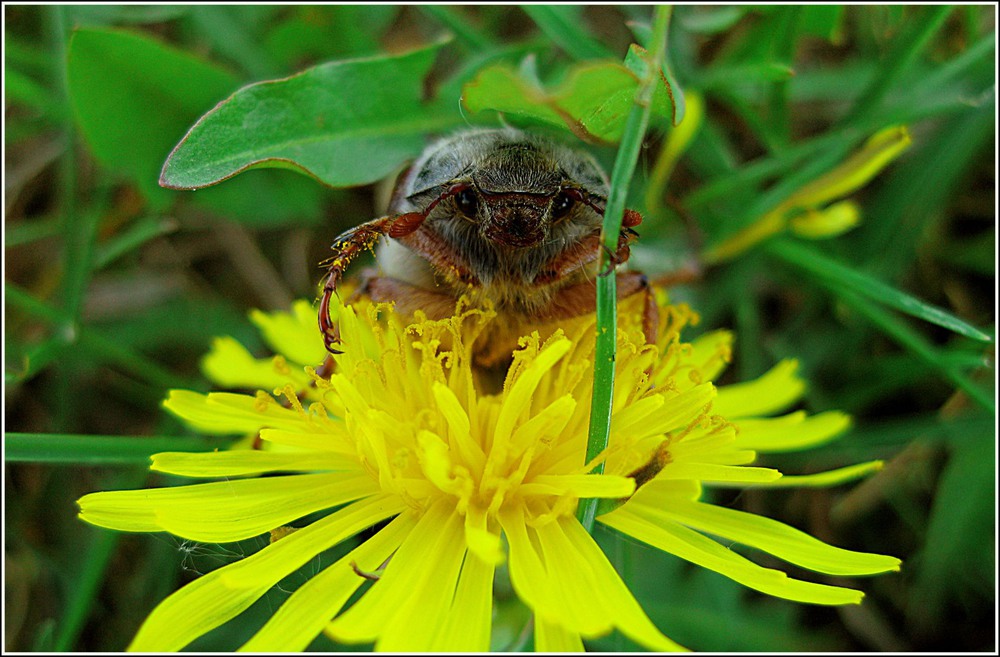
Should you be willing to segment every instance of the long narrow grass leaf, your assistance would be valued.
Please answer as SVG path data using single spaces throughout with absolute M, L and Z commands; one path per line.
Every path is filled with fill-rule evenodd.
M 481 52 L 495 48 L 495 44 L 489 37 L 468 23 L 457 6 L 427 5 L 419 5 L 419 10 L 433 20 L 442 24 L 455 34 L 459 43 L 466 45 L 473 51 Z
M 98 247 L 94 264 L 94 269 L 101 269 L 123 255 L 139 247 L 148 241 L 176 230 L 178 224 L 175 220 L 158 217 L 146 217 L 137 221 L 119 235 Z
M 838 292 L 842 300 L 865 317 L 900 344 L 924 360 L 943 376 L 965 392 L 980 405 L 990 411 L 995 413 L 995 403 L 993 395 L 976 384 L 956 368 L 943 362 L 939 351 L 922 336 L 907 326 L 897 318 L 864 297 L 851 291 L 845 289 Z
M 588 34 L 581 26 L 581 22 L 573 19 L 569 12 L 581 8 L 568 5 L 557 6 L 537 5 L 526 5 L 522 8 L 548 37 L 563 50 L 573 58 L 579 60 L 615 58 L 615 54 Z
M 841 264 L 821 254 L 816 249 L 797 244 L 789 240 L 780 240 L 768 245 L 768 251 L 782 260 L 802 269 L 837 290 L 853 292 L 964 336 L 986 343 L 992 342 L 991 336 L 943 310 L 889 286 L 880 281 Z
M 606 448 L 610 430 L 617 334 L 616 279 L 609 255 L 617 250 L 618 242 L 629 184 L 633 176 L 642 142 L 649 121 L 654 86 L 660 79 L 658 73 L 666 46 L 667 29 L 671 12 L 669 7 L 658 6 L 655 12 L 653 46 L 648 73 L 637 91 L 634 104 L 628 118 L 612 172 L 611 183 L 602 230 L 604 247 L 598 264 L 604 274 L 597 279 L 596 328 L 596 347 L 593 388 L 586 460 L 588 463 Z M 592 531 L 597 508 L 597 499 L 582 500 L 577 515 L 588 532 Z M 603 472 L 603 463 L 596 467 L 594 472 Z
M 881 102 L 928 43 L 943 23 L 954 7 L 943 5 L 934 7 L 922 8 L 923 12 L 919 19 L 912 24 L 911 29 L 894 42 L 894 47 L 887 55 L 876 76 L 855 103 L 851 113 L 851 121 L 873 114 Z
M 225 445 L 217 439 L 211 440 L 205 438 L 157 436 L 117 436 L 34 433 L 5 433 L 5 462 L 24 462 L 75 465 L 112 465 L 131 464 L 148 465 L 151 456 L 156 453 L 179 451 L 198 452 L 211 451 Z
M 150 384 L 165 388 L 181 388 L 190 387 L 191 382 L 184 378 L 176 375 L 142 355 L 124 346 L 120 342 L 103 335 L 97 330 L 90 327 L 72 326 L 68 329 L 65 319 L 65 313 L 37 299 L 27 292 L 9 283 L 5 287 L 5 299 L 13 305 L 36 317 L 44 320 L 62 331 L 57 334 L 67 344 L 75 345 L 85 352 L 118 366 Z

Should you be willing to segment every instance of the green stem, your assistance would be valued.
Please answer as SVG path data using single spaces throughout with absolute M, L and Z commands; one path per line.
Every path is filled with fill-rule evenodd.
M 44 463 L 56 465 L 72 465 L 76 466 L 133 464 L 148 465 L 150 457 L 154 454 L 170 451 L 204 452 L 224 447 L 220 440 L 200 437 L 146 436 L 117 436 L 23 433 L 4 433 L 5 463 Z
M 603 248 L 599 263 L 601 274 L 597 279 L 596 350 L 594 366 L 594 377 L 586 462 L 589 463 L 606 449 L 610 431 L 617 332 L 616 301 L 616 276 L 609 256 L 617 251 L 628 187 L 634 173 L 643 138 L 649 121 L 651 100 L 665 51 L 670 12 L 669 6 L 657 6 L 654 20 L 653 50 L 647 75 L 640 85 L 625 126 L 621 144 L 616 156 L 602 230 Z M 588 532 L 593 531 L 598 499 L 581 500 L 577 515 Z M 599 463 L 592 472 L 599 474 L 605 469 L 603 463 Z

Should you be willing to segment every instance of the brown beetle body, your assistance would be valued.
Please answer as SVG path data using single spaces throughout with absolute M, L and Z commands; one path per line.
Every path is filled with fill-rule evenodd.
M 608 189 L 607 177 L 589 154 L 537 136 L 510 129 L 469 131 L 435 142 L 398 180 L 389 208 L 389 215 L 349 230 L 335 240 L 318 321 L 331 353 L 338 335 L 328 316 L 328 301 L 350 259 L 385 235 L 376 257 L 382 271 L 367 278 L 361 291 L 377 301 L 394 301 L 399 312 L 422 310 L 433 319 L 454 313 L 456 299 L 465 294 L 475 304 L 491 303 L 509 336 L 492 335 L 476 352 L 483 365 L 493 364 L 505 350 L 510 355 L 509 337 L 540 323 L 593 312 L 601 230 Z M 631 209 L 626 213 L 613 262 L 625 263 L 641 217 Z M 635 273 L 618 272 L 619 298 L 649 289 L 643 276 Z

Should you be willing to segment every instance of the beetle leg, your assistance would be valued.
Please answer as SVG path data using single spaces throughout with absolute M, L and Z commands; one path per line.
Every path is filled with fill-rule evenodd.
M 574 272 L 598 260 L 601 250 L 606 248 L 602 241 L 599 233 L 594 233 L 551 260 L 533 282 L 542 285 L 551 283 L 564 278 Z M 611 269 L 627 261 L 630 254 L 629 245 L 637 238 L 637 233 L 629 228 L 623 228 L 619 236 L 617 250 L 610 256 Z M 602 276 L 608 272 L 601 272 Z
M 403 237 L 418 229 L 427 215 L 420 213 L 408 213 L 384 217 L 370 221 L 344 232 L 334 240 L 332 248 L 335 254 L 324 263 L 328 266 L 318 312 L 318 325 L 328 352 L 332 354 L 344 353 L 333 346 L 340 339 L 338 326 L 331 320 L 329 312 L 331 299 L 334 295 L 345 271 L 353 259 L 363 251 L 373 248 L 381 236 Z

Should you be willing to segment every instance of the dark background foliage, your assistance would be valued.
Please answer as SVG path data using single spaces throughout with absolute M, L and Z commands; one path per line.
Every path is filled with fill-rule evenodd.
M 799 492 L 745 492 L 720 501 L 784 520 L 837 545 L 902 557 L 903 572 L 849 583 L 868 593 L 862 606 L 832 610 L 764 598 L 716 575 L 603 532 L 598 536 L 655 622 L 672 638 L 699 650 L 995 650 L 996 580 L 995 351 L 966 325 L 995 336 L 995 57 L 994 6 L 677 6 L 671 24 L 667 59 L 681 88 L 705 98 L 705 120 L 665 185 L 651 179 L 670 121 L 654 120 L 631 191 L 631 205 L 647 214 L 634 261 L 656 277 L 701 261 L 702 248 L 731 236 L 888 125 L 909 125 L 914 145 L 853 197 L 862 208 L 862 225 L 834 239 L 809 243 L 782 235 L 701 270 L 700 276 L 670 290 L 703 314 L 698 331 L 731 326 L 738 336 L 728 382 L 759 375 L 781 358 L 796 357 L 810 385 L 804 409 L 844 409 L 857 419 L 849 435 L 829 447 L 768 461 L 791 474 L 886 458 L 886 469 L 858 485 Z M 420 95 L 421 122 L 398 156 L 467 121 L 496 123 L 496 113 L 459 108 L 462 85 L 491 64 L 506 62 L 554 87 L 576 61 L 624 58 L 631 42 L 644 40 L 652 7 L 178 6 L 5 6 L 4 408 L 5 434 L 5 650 L 121 650 L 151 608 L 182 582 L 261 546 L 195 545 L 165 536 L 124 536 L 86 526 L 75 518 L 75 499 L 88 491 L 167 483 L 145 472 L 146 455 L 164 449 L 204 449 L 208 443 L 162 412 L 158 405 L 172 386 L 207 390 L 197 364 L 213 336 L 229 334 L 260 351 L 261 345 L 246 317 L 249 308 L 284 309 L 293 298 L 312 298 L 332 236 L 377 214 L 377 185 L 330 188 L 290 170 L 260 168 L 194 193 L 158 187 L 162 163 L 198 117 L 245 84 L 282 77 L 329 60 L 410 51 L 452 32 L 425 79 L 381 80 L 383 111 L 391 117 L 407 83 Z M 285 595 L 284 586 L 194 647 L 228 650 L 254 630 Z M 525 611 L 500 589 L 498 647 L 517 637 Z M 967 323 L 949 328 L 922 320 L 939 308 Z M 615 634 L 592 644 L 603 649 L 632 648 Z M 589 146 L 610 168 L 614 148 Z M 313 647 L 337 649 L 321 636 Z

